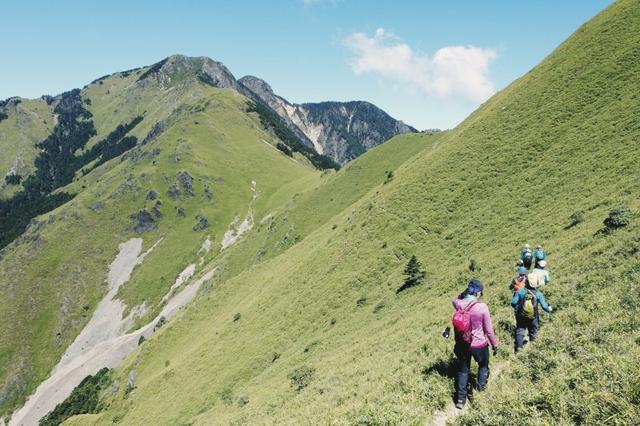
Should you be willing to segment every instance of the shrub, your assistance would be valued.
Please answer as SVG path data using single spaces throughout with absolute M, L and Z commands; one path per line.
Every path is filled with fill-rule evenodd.
M 386 184 L 390 183 L 393 179 L 394 176 L 393 171 L 388 171 L 387 170 L 385 179 L 384 184 Z
M 379 311 L 385 307 L 385 302 L 382 300 L 381 300 L 374 306 L 373 313 L 375 314 L 379 312 Z
M 476 261 L 473 259 L 472 258 L 469 262 L 468 269 L 472 272 L 476 272 L 474 271 L 479 270 L 479 268 Z
M 161 328 L 161 327 L 167 323 L 167 321 L 165 317 L 163 316 L 161 316 L 158 321 L 154 327 L 154 331 Z
M 241 318 L 241 314 L 239 313 L 235 313 L 237 314 L 234 314 L 233 318 L 233 322 L 237 322 Z
M 220 395 L 221 400 L 227 405 L 232 405 L 234 399 L 232 389 L 227 387 L 228 388 L 223 389 Z
M 631 213 L 629 209 L 625 207 L 618 207 L 613 209 L 609 212 L 609 216 L 603 222 L 607 230 L 612 230 L 624 227 L 630 223 Z
M 584 220 L 584 214 L 582 211 L 578 211 L 574 213 L 569 217 L 569 222 L 565 228 L 565 229 L 569 229 L 583 222 Z
M 307 366 L 303 366 L 296 369 L 289 374 L 288 377 L 290 379 L 295 390 L 299 392 L 308 386 L 313 377 L 315 372 L 315 368 Z
M 363 295 L 364 296 L 360 296 L 356 301 L 357 306 L 363 306 L 365 305 L 367 301 L 367 297 Z
M 275 147 L 286 155 L 290 157 L 294 156 L 291 150 L 291 149 L 281 142 L 278 142 Z

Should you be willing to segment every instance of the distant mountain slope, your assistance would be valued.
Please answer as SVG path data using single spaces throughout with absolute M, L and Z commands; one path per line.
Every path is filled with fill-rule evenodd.
M 239 81 L 280 115 L 280 116 L 298 136 L 311 143 L 317 152 L 328 156 L 343 164 L 357 157 L 367 150 L 384 142 L 394 136 L 405 133 L 416 132 L 414 128 L 394 119 L 374 105 L 363 101 L 292 104 L 283 98 L 275 94 L 269 84 L 259 78 L 251 76 L 244 76 Z
M 116 297 L 126 305 L 126 314 L 135 309 L 137 325 L 153 318 L 163 306 L 163 298 L 182 271 L 193 263 L 195 273 L 203 273 L 200 262 L 207 262 L 256 225 L 253 221 L 320 177 L 304 155 L 286 156 L 275 147 L 281 141 L 264 127 L 258 114 L 249 111 L 251 101 L 231 88 L 212 87 L 226 85 L 224 69 L 205 64 L 208 80 L 199 79 L 200 64 L 169 61 L 162 66 L 117 73 L 52 99 L 50 111 L 45 101 L 32 101 L 50 115 L 39 117 L 55 125 L 49 132 L 36 126 L 32 132 L 46 135 L 39 150 L 32 139 L 24 140 L 32 158 L 31 175 L 24 174 L 29 190 L 22 194 L 26 203 L 69 194 L 43 216 L 26 217 L 26 231 L 0 251 L 0 320 L 12 325 L 0 329 L 0 412 L 4 417 L 23 401 L 49 373 L 89 319 L 106 291 L 107 272 L 120 244 L 134 237 L 142 238 L 144 251 L 159 243 L 142 266 L 135 269 L 130 285 L 122 287 Z M 13 129 L 20 116 L 10 105 L 3 129 Z M 22 204 L 14 203 L 9 213 L 19 216 Z M 12 138 L 0 142 L 10 150 Z
M 46 138 L 53 128 L 55 121 L 53 114 L 53 107 L 44 99 L 29 100 L 20 98 L 11 98 L 5 101 L 0 101 L 0 147 L 2 151 L 0 158 L 0 199 L 7 198 L 21 189 L 23 180 L 34 172 L 34 160 L 38 151 L 37 144 Z
M 176 424 L 424 424 L 451 399 L 453 376 L 452 342 L 441 337 L 442 330 L 451 320 L 451 303 L 472 276 L 483 280 L 501 350 L 491 363 L 507 365 L 484 393 L 476 393 L 470 413 L 458 419 L 458 424 L 634 424 L 640 416 L 640 394 L 637 286 L 639 275 L 640 148 L 639 104 L 634 88 L 639 86 L 640 8 L 635 0 L 620 0 L 582 27 L 541 64 L 484 104 L 454 130 L 442 136 L 431 149 L 420 150 L 362 196 L 301 239 L 296 239 L 295 227 L 279 241 L 290 245 L 284 253 L 253 265 L 199 297 L 185 312 L 145 343 L 113 373 L 118 390 L 103 397 L 105 411 L 73 419 L 73 424 Z M 552 319 L 546 317 L 539 336 L 524 354 L 514 355 L 511 349 L 514 319 L 508 286 L 520 245 L 526 243 L 546 245 L 553 282 L 543 290 L 556 311 Z M 425 283 L 398 294 L 406 263 L 415 254 L 426 269 Z M 614 208 L 622 207 L 625 226 L 606 229 L 604 220 Z M 284 217 L 262 223 L 264 235 L 274 231 Z M 304 191 L 276 209 L 281 211 L 305 196 Z M 401 146 L 402 139 L 432 137 L 422 134 L 400 136 L 394 142 Z M 223 268 L 230 264 L 217 257 L 208 266 Z M 334 194 L 321 195 L 328 206 Z

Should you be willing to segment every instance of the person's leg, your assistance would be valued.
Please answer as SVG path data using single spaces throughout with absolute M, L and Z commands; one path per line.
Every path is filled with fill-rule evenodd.
M 532 343 L 536 338 L 538 330 L 538 320 L 539 319 L 535 318 L 530 322 L 529 329 L 529 339 Z
M 456 342 L 454 348 L 454 352 L 457 358 L 458 365 L 456 379 L 456 404 L 460 403 L 463 404 L 466 402 L 468 381 L 470 373 L 470 367 L 471 355 L 468 342 Z
M 489 352 L 489 347 L 485 346 L 484 348 L 480 348 L 476 349 L 472 348 L 471 351 L 473 357 L 478 364 L 478 378 L 477 382 L 478 388 L 481 391 L 485 389 L 487 385 L 490 372 L 489 365 L 489 361 L 490 357 Z
M 515 342 L 515 352 L 517 352 L 522 349 L 524 345 L 524 341 L 525 331 L 527 327 L 523 320 L 516 318 Z

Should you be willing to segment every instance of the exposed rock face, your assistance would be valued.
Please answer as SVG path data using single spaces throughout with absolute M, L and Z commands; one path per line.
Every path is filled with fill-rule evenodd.
M 265 103 L 280 116 L 287 125 L 302 142 L 311 147 L 315 148 L 317 152 L 322 154 L 307 135 L 293 120 L 289 114 L 287 109 L 293 106 L 285 99 L 275 94 L 269 84 L 263 80 L 252 76 L 245 76 L 238 81 L 249 90 L 254 96 Z
M 291 104 L 285 99 L 275 94 L 271 88 L 265 81 L 253 76 L 247 76 L 238 80 L 246 87 L 276 112 L 291 129 L 305 142 L 311 144 L 317 152 L 328 156 L 343 164 L 396 135 L 411 132 L 417 132 L 414 128 L 394 119 L 374 105 L 364 101 Z

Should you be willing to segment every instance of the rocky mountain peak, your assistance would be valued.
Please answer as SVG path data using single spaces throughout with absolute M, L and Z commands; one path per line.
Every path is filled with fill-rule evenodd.
M 255 76 L 248 75 L 239 79 L 240 84 L 241 83 L 253 92 L 262 98 L 264 96 L 274 96 L 275 94 L 273 90 L 269 84 L 265 81 Z
M 148 68 L 147 71 L 140 76 L 139 81 L 145 80 L 151 77 L 155 77 L 165 84 L 173 84 L 190 79 L 198 79 L 209 85 L 220 88 L 229 88 L 238 89 L 239 87 L 237 80 L 225 65 L 221 62 L 215 61 L 208 57 L 203 56 L 197 57 L 190 57 L 177 54 L 170 56 Z

